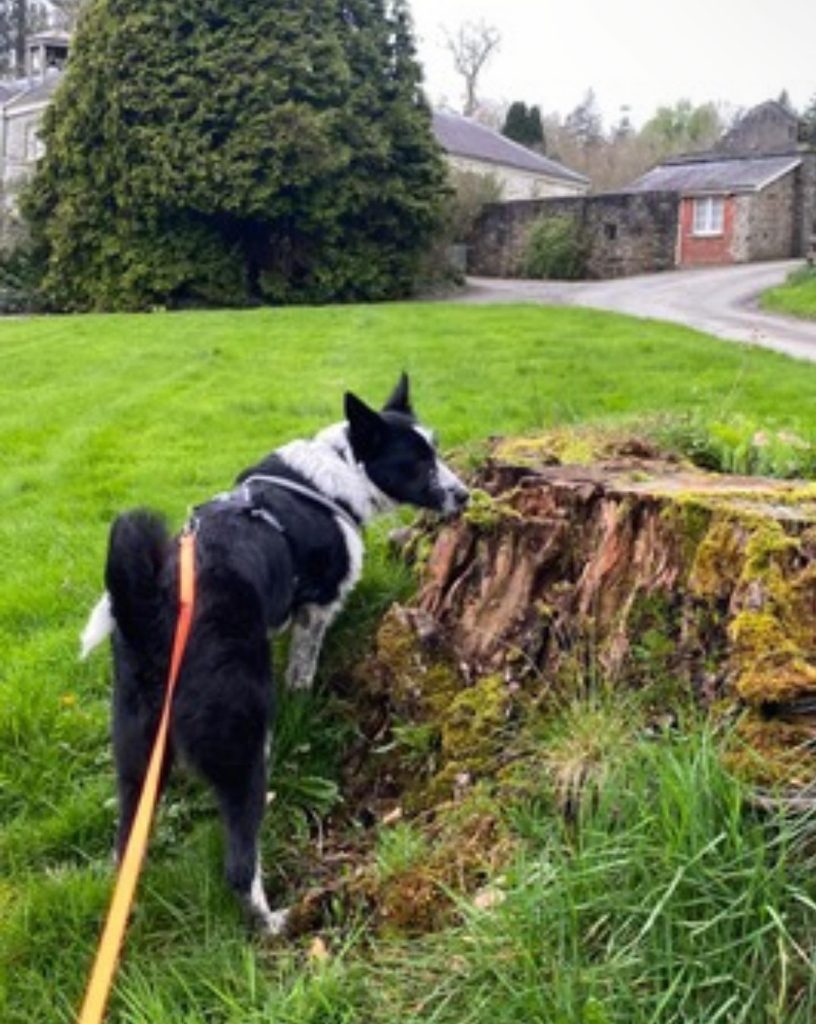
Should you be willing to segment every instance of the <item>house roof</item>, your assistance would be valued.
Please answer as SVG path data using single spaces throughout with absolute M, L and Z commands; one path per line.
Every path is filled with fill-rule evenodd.
M 630 185 L 625 191 L 632 192 L 673 191 L 686 194 L 748 192 L 758 192 L 800 165 L 801 157 L 792 155 L 739 158 L 720 158 L 663 163 L 649 171 Z
M 58 69 L 49 69 L 44 78 L 33 80 L 26 80 L 24 88 L 14 93 L 11 98 L 0 97 L 0 105 L 4 105 L 9 112 L 35 104 L 48 102 L 60 81 L 62 76 Z
M 0 106 L 5 104 L 14 97 L 25 91 L 30 87 L 31 83 L 28 78 L 21 78 L 16 80 L 8 79 L 0 81 Z
M 433 115 L 433 128 L 437 141 L 447 153 L 499 165 L 508 166 L 545 176 L 583 184 L 589 184 L 588 178 L 511 140 L 497 132 L 471 119 L 446 111 L 436 111 Z

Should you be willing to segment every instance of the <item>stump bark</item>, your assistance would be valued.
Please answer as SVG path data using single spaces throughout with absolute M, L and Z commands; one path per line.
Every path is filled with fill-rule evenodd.
M 629 456 L 589 466 L 523 464 L 491 458 L 475 479 L 475 500 L 465 517 L 437 533 L 424 564 L 420 595 L 409 617 L 420 639 L 431 637 L 465 688 L 496 679 L 545 692 L 560 692 L 598 677 L 617 685 L 689 687 L 704 704 L 745 710 L 739 730 L 749 741 L 753 775 L 764 780 L 808 781 L 813 768 L 809 749 L 816 739 L 816 484 L 708 474 L 667 461 Z

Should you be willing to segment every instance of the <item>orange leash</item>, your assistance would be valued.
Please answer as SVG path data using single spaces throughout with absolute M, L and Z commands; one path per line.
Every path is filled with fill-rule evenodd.
M 183 654 L 187 643 L 194 608 L 195 588 L 195 536 L 192 530 L 185 530 L 180 539 L 179 568 L 179 597 L 180 605 L 163 708 L 154 744 L 128 841 L 120 866 L 106 921 L 77 1024 L 101 1024 L 112 985 L 145 853 L 158 796 L 161 770 L 167 743 L 172 702 Z

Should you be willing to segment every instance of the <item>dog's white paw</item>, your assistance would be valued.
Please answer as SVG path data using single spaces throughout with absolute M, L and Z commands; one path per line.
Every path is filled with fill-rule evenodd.
M 287 674 L 286 679 L 287 689 L 295 691 L 308 691 L 312 689 L 314 673 L 293 672 Z

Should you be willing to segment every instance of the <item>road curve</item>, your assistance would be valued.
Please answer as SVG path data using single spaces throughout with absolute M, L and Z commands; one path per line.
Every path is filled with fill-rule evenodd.
M 816 361 L 816 322 L 765 313 L 758 308 L 758 297 L 761 292 L 782 282 L 790 271 L 801 265 L 801 261 L 777 261 L 724 267 L 675 271 L 602 281 L 568 282 L 470 278 L 458 301 L 469 303 L 532 303 L 589 307 L 681 323 L 724 339 L 764 346 L 800 359 Z

